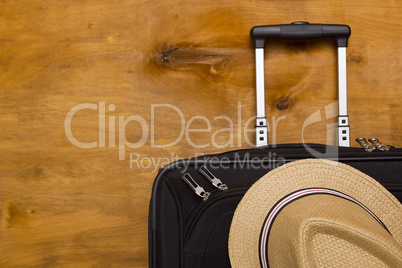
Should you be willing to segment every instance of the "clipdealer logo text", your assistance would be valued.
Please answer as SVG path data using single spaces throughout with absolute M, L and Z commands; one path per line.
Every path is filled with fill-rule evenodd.
M 216 116 L 211 119 L 201 115 L 196 115 L 187 119 L 182 111 L 179 107 L 167 103 L 150 104 L 150 119 L 148 122 L 144 117 L 135 114 L 127 117 L 120 115 L 113 115 L 117 107 L 113 103 L 106 105 L 106 101 L 101 101 L 97 103 L 81 103 L 76 105 L 69 110 L 64 121 L 64 128 L 66 137 L 71 144 L 79 148 L 85 149 L 96 148 L 118 148 L 118 160 L 126 160 L 126 149 L 138 149 L 133 152 L 128 152 L 130 157 L 130 169 L 134 166 L 152 168 L 160 167 L 161 162 L 165 164 L 170 161 L 170 158 L 159 160 L 141 157 L 137 150 L 146 144 L 153 148 L 166 148 L 173 147 L 184 139 L 192 148 L 201 149 L 210 147 L 222 149 L 234 149 L 243 147 L 242 142 L 246 142 L 246 145 L 251 148 L 256 146 L 249 138 L 249 133 L 254 131 L 255 117 L 249 117 L 244 125 L 242 123 L 242 107 L 241 102 L 238 102 L 235 119 L 225 115 Z M 98 119 L 98 139 L 90 142 L 84 142 L 79 140 L 73 132 L 72 127 L 75 115 L 81 111 L 86 109 L 97 111 L 94 117 L 89 118 L 92 121 Z M 317 122 L 331 118 L 336 117 L 336 112 L 337 102 L 333 102 L 325 106 L 325 118 L 321 117 L 321 111 L 317 110 L 304 121 L 301 131 L 304 147 L 314 156 L 320 158 L 330 154 L 332 156 L 337 157 L 337 149 L 333 147 L 328 147 L 324 153 L 315 150 L 304 143 L 304 129 Z M 172 140 L 166 141 L 162 144 L 158 142 L 158 134 L 155 127 L 157 115 L 162 116 L 167 113 L 173 114 L 177 118 L 174 128 L 180 130 L 178 135 Z M 278 124 L 282 120 L 286 119 L 285 115 L 278 117 L 272 116 L 271 120 L 267 120 L 268 129 L 272 143 L 276 145 L 276 132 Z M 140 138 L 134 142 L 126 140 L 126 129 L 129 124 L 136 124 L 136 137 Z M 191 133 L 205 133 L 211 138 L 206 144 L 191 138 Z M 334 127 L 333 123 L 327 125 L 327 145 L 332 138 L 329 129 Z M 201 128 L 194 128 L 195 122 L 202 122 L 205 127 Z M 223 144 L 221 139 L 217 139 L 218 135 L 228 137 Z M 176 154 L 172 159 L 181 159 Z M 148 163 L 154 163 L 154 167 Z M 222 127 L 216 129 L 217 125 Z M 204 153 L 197 153 L 198 156 Z

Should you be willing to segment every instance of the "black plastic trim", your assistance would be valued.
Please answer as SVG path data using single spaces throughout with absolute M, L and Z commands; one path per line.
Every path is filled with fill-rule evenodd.
M 276 39 L 299 40 L 307 40 L 327 38 L 334 38 L 337 47 L 348 47 L 348 39 L 351 34 L 351 30 L 348 25 L 336 24 L 311 24 L 307 22 L 295 22 L 291 24 L 288 24 L 256 26 L 251 29 L 250 35 L 255 41 L 255 48 L 264 48 L 268 39 L 276 38 Z

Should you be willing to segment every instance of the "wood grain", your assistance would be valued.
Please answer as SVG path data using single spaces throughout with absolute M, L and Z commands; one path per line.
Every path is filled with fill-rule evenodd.
M 352 31 L 348 53 L 348 76 L 351 137 L 376 137 L 385 143 L 402 146 L 401 69 L 401 1 L 387 0 L 358 1 L 354 0 L 298 1 L 136 1 L 0 1 L 0 149 L 0 267 L 147 267 L 147 216 L 152 184 L 158 168 L 179 158 L 249 147 L 247 140 L 253 141 L 253 134 L 245 132 L 243 127 L 254 114 L 254 54 L 248 31 L 255 25 L 286 23 L 298 20 L 314 22 L 350 24 Z M 336 57 L 331 40 L 303 43 L 270 41 L 266 55 L 266 97 L 271 143 L 302 142 L 302 123 L 315 111 L 320 111 L 322 120 L 304 129 L 304 141 L 324 143 L 335 143 L 333 136 L 335 119 L 329 109 L 336 98 Z M 78 104 L 90 104 L 96 108 L 79 110 L 72 119 L 72 133 L 79 142 L 95 144 L 95 148 L 80 148 L 70 143 L 65 127 L 66 115 Z M 179 137 L 185 128 L 205 130 L 199 133 L 189 132 Z M 253 121 L 246 129 L 253 130 Z

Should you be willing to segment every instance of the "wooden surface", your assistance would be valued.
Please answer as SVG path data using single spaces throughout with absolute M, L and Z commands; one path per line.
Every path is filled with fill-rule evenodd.
M 358 137 L 376 137 L 385 143 L 402 146 L 401 24 L 402 2 L 393 0 L 261 1 L 186 1 L 180 0 L 158 1 L 26 1 L 0 1 L 0 218 L 0 267 L 147 267 L 147 216 L 152 184 L 158 167 L 180 158 L 249 147 L 246 137 L 253 141 L 252 133 L 245 134 L 243 127 L 254 114 L 254 54 L 248 32 L 255 25 L 286 23 L 299 20 L 314 22 L 350 24 L 352 31 L 348 53 L 349 109 L 352 140 Z M 328 124 L 329 142 L 333 143 L 333 112 L 331 104 L 336 100 L 336 56 L 331 41 L 305 43 L 271 42 L 266 54 L 266 98 L 271 143 L 302 142 L 302 123 L 316 111 L 321 111 L 322 120 L 304 129 L 304 141 L 326 143 Z M 75 107 L 88 107 L 78 111 L 71 119 L 71 132 L 76 140 L 94 148 L 80 148 L 66 130 L 67 114 Z M 183 125 L 189 129 L 205 129 L 199 133 L 183 131 Z M 252 121 L 247 129 L 254 129 Z

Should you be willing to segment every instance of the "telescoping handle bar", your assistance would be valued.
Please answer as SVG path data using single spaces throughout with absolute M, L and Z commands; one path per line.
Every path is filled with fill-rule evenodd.
M 251 29 L 250 34 L 254 40 L 255 46 L 256 68 L 256 90 L 257 106 L 256 129 L 256 146 L 263 146 L 268 144 L 267 125 L 265 111 L 265 90 L 264 67 L 264 49 L 269 38 L 270 39 L 309 40 L 314 39 L 320 39 L 329 37 L 333 38 L 338 49 L 338 101 L 339 105 L 338 124 L 338 145 L 350 147 L 350 134 L 347 110 L 347 86 L 346 63 L 346 49 L 351 31 L 349 25 L 327 24 L 311 24 L 307 22 L 294 22 L 290 24 L 256 26 Z

